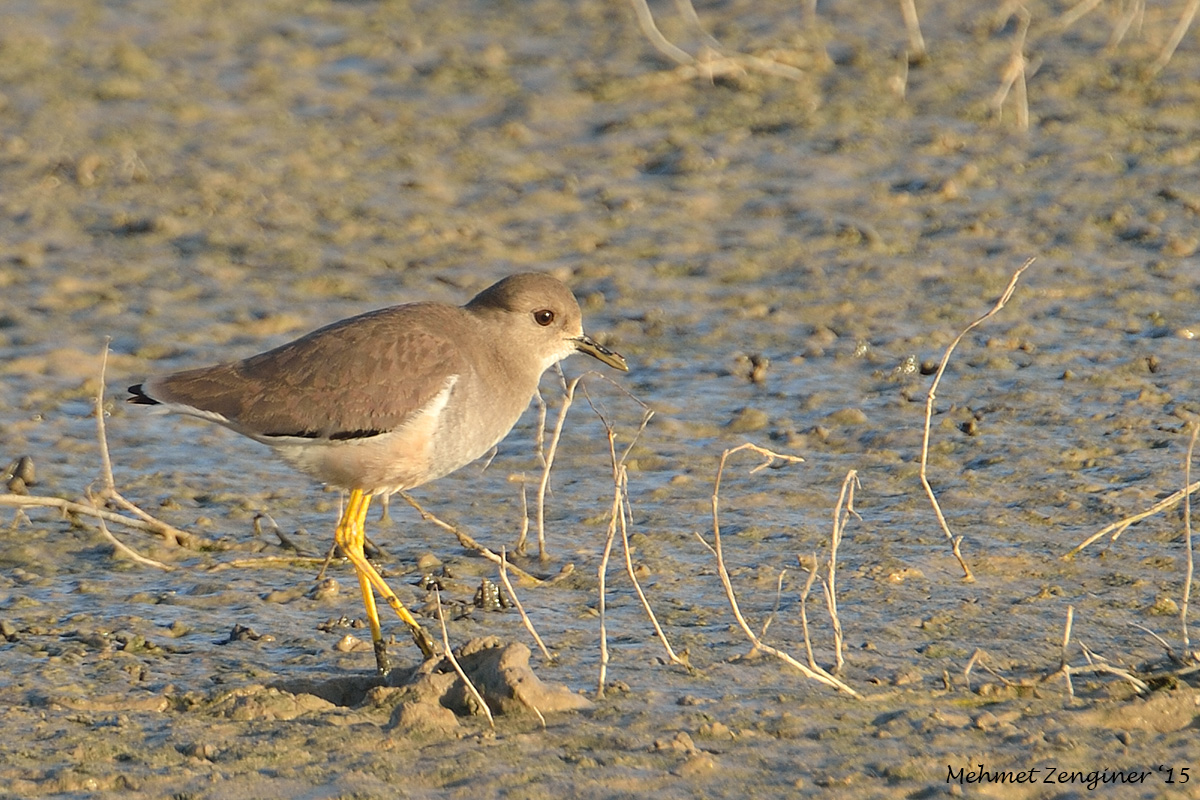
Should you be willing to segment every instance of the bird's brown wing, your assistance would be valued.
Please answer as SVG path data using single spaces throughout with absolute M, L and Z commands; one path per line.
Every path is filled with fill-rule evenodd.
M 413 304 L 380 310 L 338 322 L 274 349 L 238 362 L 186 371 L 145 382 L 141 393 L 158 402 L 219 421 L 257 439 L 285 436 L 315 439 L 352 439 L 384 433 L 402 425 L 415 412 L 427 405 L 467 366 L 454 342 L 454 332 L 468 323 L 460 309 L 430 304 Z

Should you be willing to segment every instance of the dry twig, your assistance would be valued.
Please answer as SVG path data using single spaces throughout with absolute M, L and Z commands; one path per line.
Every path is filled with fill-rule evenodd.
M 89 503 L 82 503 L 54 497 L 14 494 L 0 494 L 0 505 L 22 509 L 32 507 L 45 507 L 56 508 L 71 516 L 87 516 L 97 520 L 102 535 L 120 551 L 139 562 L 162 569 L 173 569 L 164 564 L 141 556 L 115 538 L 104 523 L 109 522 L 133 529 L 157 534 L 171 544 L 197 549 L 204 543 L 201 539 L 155 518 L 119 494 L 115 487 L 104 422 L 103 397 L 108 349 L 107 341 L 102 352 L 98 392 L 94 402 L 97 422 L 97 434 L 102 466 L 102 489 L 97 493 L 87 492 Z M 135 517 L 128 517 L 104 508 L 105 502 L 111 502 L 133 513 Z
M 1026 131 L 1029 127 L 1029 113 L 1026 80 L 1030 65 L 1024 54 L 1026 39 L 1031 19 L 1030 12 L 1018 4 L 1012 12 L 1018 19 L 1018 26 L 1013 41 L 1009 58 L 1001 72 L 1001 85 L 993 96 L 992 103 L 998 121 L 1002 119 L 1003 106 L 1008 96 L 1012 91 L 1017 109 L 1017 125 L 1019 130 Z
M 548 557 L 545 540 L 545 498 L 551 472 L 560 442 L 567 413 L 574 399 L 575 392 L 582 379 L 590 373 L 585 373 L 568 382 L 559 370 L 559 374 L 564 394 L 562 402 L 556 422 L 544 455 L 544 464 L 536 498 L 537 529 L 539 558 L 544 559 Z M 524 541 L 518 541 L 517 553 L 523 553 Z
M 921 32 L 919 20 L 914 0 L 900 0 L 901 11 L 909 41 L 909 50 L 906 60 L 912 63 L 920 63 L 926 58 L 927 54 L 926 46 Z
M 1125 5 L 1124 10 L 1114 25 L 1113 31 L 1105 49 L 1108 54 L 1113 53 L 1124 38 L 1129 29 L 1136 21 L 1139 31 L 1141 27 L 1145 11 L 1145 0 L 1129 0 Z
M 834 636 L 835 664 L 834 674 L 841 674 L 844 666 L 844 636 L 837 605 L 836 579 L 837 552 L 843 537 L 845 527 L 851 515 L 858 516 L 853 505 L 855 489 L 858 485 L 857 470 L 852 469 L 847 474 L 843 482 L 837 504 L 834 511 L 833 528 L 831 535 L 829 560 L 827 566 L 827 579 L 824 585 L 827 608 L 829 612 Z
M 109 348 L 107 339 L 102 352 L 98 391 L 95 401 L 95 411 L 97 423 L 97 434 L 102 466 L 102 487 L 97 498 L 102 502 L 112 502 L 149 524 L 154 531 L 172 544 L 188 546 L 192 544 L 191 535 L 155 518 L 122 496 L 116 489 L 107 440 L 103 406 L 103 397 L 107 360 Z
M 1194 574 L 1194 558 L 1191 519 L 1191 503 L 1190 494 L 1186 494 L 1184 500 L 1184 518 L 1186 553 L 1186 572 L 1180 613 L 1184 658 L 1192 658 L 1187 620 L 1189 607 L 1191 586 Z M 1191 464 L 1196 443 L 1200 433 L 1200 421 L 1193 421 L 1192 432 L 1185 457 L 1184 472 L 1184 490 L 1191 484 Z
M 968 333 L 1003 309 L 1012 295 L 1022 273 L 1034 262 L 1035 258 L 1030 258 L 1013 274 L 1006 288 L 991 310 L 975 320 L 960 332 L 945 351 L 927 394 L 924 422 L 924 429 L 920 459 L 919 477 L 926 493 L 930 500 L 940 525 L 947 539 L 952 544 L 952 551 L 964 572 L 964 580 L 973 581 L 973 574 L 961 554 L 960 548 L 962 537 L 955 537 L 951 532 L 927 476 L 928 453 L 933 409 L 937 389 L 953 352 L 958 345 Z
M 1106 526 L 1090 536 L 1063 556 L 1063 560 L 1069 560 L 1091 544 L 1111 533 L 1110 543 L 1114 542 L 1132 525 L 1172 507 L 1185 498 L 1200 490 L 1200 479 L 1163 499 L 1146 510 L 1119 520 Z
M 697 58 L 671 42 L 661 33 L 645 0 L 631 0 L 641 31 L 660 54 L 680 65 L 675 72 L 677 76 L 686 79 L 705 77 L 712 81 L 715 76 L 744 73 L 752 70 L 793 80 L 802 80 L 805 74 L 798 69 L 771 59 L 740 53 L 727 55 L 719 52 L 716 57 Z M 677 0 L 685 17 L 703 32 L 698 18 L 688 0 Z M 705 33 L 710 48 L 719 51 L 719 46 L 715 39 Z M 685 3 L 689 12 L 681 7 Z
M 1006 688 L 1013 688 L 1016 684 L 1004 676 L 995 671 L 987 662 L 988 654 L 984 650 L 976 648 L 964 670 L 964 680 L 967 686 L 967 690 L 971 692 L 970 677 L 972 670 L 977 666 L 1002 683 Z
M 628 527 L 631 517 L 628 496 L 628 473 L 624 463 L 655 413 L 643 405 L 644 412 L 641 424 L 622 454 L 618 458 L 615 446 L 615 430 L 606 418 L 592 402 L 590 396 L 585 394 L 589 404 L 600 420 L 606 432 L 613 475 L 614 493 L 605 545 L 598 569 L 599 592 L 598 605 L 600 621 L 601 666 L 597 692 L 598 696 L 603 697 L 608 660 L 606 610 L 606 581 L 607 569 L 617 531 L 620 530 L 626 572 L 653 627 L 656 635 L 665 649 L 669 661 L 691 669 L 686 659 L 676 654 L 657 619 L 637 578 L 628 537 Z
M 435 589 L 435 595 L 438 608 L 438 614 L 444 647 L 444 655 L 470 694 L 475 700 L 486 716 L 491 727 L 495 727 L 494 718 L 490 709 L 483 697 L 466 674 L 454 655 L 451 648 L 440 595 L 440 591 Z
M 1094 653 L 1081 641 L 1077 642 L 1087 662 L 1087 666 L 1074 666 L 1069 663 L 1069 646 L 1072 634 L 1074 611 L 1073 606 L 1068 606 L 1065 627 L 1060 652 L 1060 667 L 1053 672 L 1042 677 L 1040 682 L 1046 682 L 1061 674 L 1064 678 L 1069 700 L 1075 698 L 1072 676 L 1084 674 L 1107 674 L 1116 676 L 1131 684 L 1139 694 L 1146 694 L 1150 689 L 1146 682 L 1128 670 L 1111 665 L 1102 657 Z
M 475 540 L 470 536 L 453 525 L 442 520 L 432 513 L 427 511 L 406 492 L 400 491 L 396 493 L 416 510 L 423 520 L 430 522 L 441 528 L 454 534 L 463 547 L 473 551 L 496 564 L 501 565 L 501 557 Z M 520 579 L 535 585 L 543 583 L 542 580 L 519 568 L 509 563 L 508 568 L 518 575 Z
M 1056 27 L 1060 30 L 1065 30 L 1091 11 L 1100 4 L 1101 0 L 1080 0 L 1076 5 L 1061 14 L 1056 22 Z
M 812 568 L 807 568 L 802 558 L 798 556 L 801 568 L 807 569 L 808 576 L 800 595 L 800 612 L 803 638 L 809 667 L 814 670 L 818 669 L 812 646 L 807 611 L 807 600 L 813 584 L 818 577 L 816 553 L 812 557 Z
M 111 500 L 134 513 L 147 522 L 156 521 L 139 508 L 122 497 L 116 490 L 106 433 L 104 402 L 104 391 L 109 344 L 106 339 L 102 353 L 97 392 L 94 401 L 94 411 L 97 429 L 97 437 L 101 458 L 103 487 L 97 496 L 88 491 L 87 495 L 90 502 L 99 509 L 106 500 Z M 116 549 L 138 563 L 171 572 L 174 568 L 156 560 L 144 557 L 116 538 L 109 530 L 103 518 L 98 517 L 99 531 Z
M 625 508 L 619 522 L 626 572 L 653 627 L 656 635 L 665 649 L 669 661 L 691 669 L 686 656 L 680 656 L 675 652 L 667 638 L 637 578 L 632 559 L 631 549 L 628 537 L 627 521 L 631 515 L 628 503 L 628 479 L 626 467 L 622 462 L 620 466 L 620 486 Z
M 504 587 L 521 617 L 523 623 L 540 649 L 547 662 L 555 662 L 555 658 L 548 650 L 542 639 L 535 629 L 518 596 L 508 576 L 508 562 L 506 556 L 506 551 L 502 548 L 500 556 L 501 560 L 499 574 Z
M 1150 75 L 1156 75 L 1164 69 L 1170 61 L 1175 51 L 1190 27 L 1200 7 L 1200 0 L 1189 0 L 1181 16 L 1159 55 L 1151 65 L 1150 70 Z
M 604 547 L 598 568 L 598 603 L 600 659 L 597 693 L 598 698 L 604 697 L 606 679 L 609 656 L 607 637 L 606 602 L 606 580 L 607 568 L 618 525 L 618 518 L 623 514 L 622 501 L 622 490 L 619 480 L 614 480 L 613 497 Z
M 756 650 L 776 657 L 798 670 L 805 677 L 856 697 L 860 696 L 852 687 L 819 667 L 811 668 L 801 663 L 785 652 L 768 645 L 757 636 L 741 612 L 724 559 L 720 536 L 719 515 L 719 489 L 725 465 L 730 456 L 744 450 L 751 450 L 764 458 L 764 462 L 750 472 L 757 472 L 780 460 L 793 463 L 803 460 L 797 457 L 777 453 L 750 443 L 746 443 L 737 447 L 725 450 L 720 459 L 711 500 L 714 541 L 711 545 L 697 533 L 697 537 L 716 559 L 719 575 L 732 611 L 737 622 Z
M 1074 610 L 1072 605 L 1068 605 L 1063 637 L 1060 650 L 1060 671 L 1063 673 L 1067 688 L 1069 698 L 1074 699 L 1074 692 L 1069 663 L 1068 651 L 1073 623 Z

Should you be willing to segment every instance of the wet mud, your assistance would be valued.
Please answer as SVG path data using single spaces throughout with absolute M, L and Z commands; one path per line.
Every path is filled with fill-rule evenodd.
M 1062 29 L 1063 4 L 1028 4 L 1029 131 L 1019 130 L 1014 96 L 995 104 L 1021 23 L 964 3 L 919 4 L 929 58 L 910 66 L 898 10 L 861 3 L 820 3 L 813 19 L 794 3 L 698 3 L 699 19 L 723 46 L 799 68 L 797 81 L 753 71 L 707 79 L 683 76 L 657 54 L 622 3 L 112 3 L 13 0 L 0 12 L 0 463 L 33 460 L 3 476 L 11 491 L 83 501 L 102 475 L 92 408 L 105 340 L 110 341 L 103 405 L 116 483 L 123 496 L 195 537 L 189 548 L 113 524 L 111 532 L 170 572 L 117 556 L 89 517 L 5 506 L 0 546 L 0 797 L 541 797 L 698 796 L 981 797 L 1200 796 L 1194 678 L 1171 672 L 1167 652 L 1186 653 L 1180 618 L 1188 560 L 1180 504 L 1062 559 L 1103 526 L 1148 508 L 1182 487 L 1190 424 L 1200 413 L 1200 50 L 1193 30 L 1158 76 L 1148 74 L 1179 13 L 1157 4 L 1112 47 L 1122 10 L 1109 3 Z M 568 417 L 546 500 L 547 559 L 511 553 L 540 476 L 531 410 L 493 458 L 416 492 L 421 505 L 548 582 L 515 588 L 555 659 L 538 653 L 513 609 L 481 610 L 472 598 L 496 568 L 398 500 L 368 524 L 377 564 L 402 599 L 436 629 L 436 604 L 421 578 L 436 564 L 450 641 L 480 658 L 497 723 L 492 729 L 443 667 L 421 667 L 400 621 L 388 619 L 396 682 L 378 681 L 352 569 L 336 560 L 318 581 L 341 498 L 274 462 L 264 448 L 220 428 L 124 405 L 122 388 L 149 375 L 249 355 L 352 313 L 420 298 L 461 303 L 505 273 L 549 270 L 575 289 L 590 333 L 631 360 L 629 375 L 588 378 Z M 802 609 L 817 665 L 834 668 L 834 634 L 818 580 L 801 608 L 806 563 L 826 574 L 834 509 L 848 470 L 861 481 L 837 556 L 836 587 L 849 698 L 752 646 L 732 614 L 711 552 L 713 483 L 720 453 L 747 441 L 806 460 L 761 470 L 748 452 L 733 456 L 721 480 L 720 523 L 725 561 L 745 619 L 763 641 L 807 664 Z M 669 641 L 690 667 L 670 663 L 627 573 L 619 537 L 606 576 L 607 673 L 600 697 L 599 572 L 614 494 L 606 422 L 621 454 L 642 422 L 640 400 L 656 414 L 627 454 L 630 564 Z M 990 307 L 1026 258 L 1036 257 L 1006 307 L 960 343 L 937 390 L 927 473 L 976 580 L 966 583 L 918 478 L 925 402 L 933 371 L 953 337 Z M 665 35 L 696 53 L 706 42 L 665 4 L 652 4 Z M 542 384 L 552 424 L 561 397 L 553 373 Z

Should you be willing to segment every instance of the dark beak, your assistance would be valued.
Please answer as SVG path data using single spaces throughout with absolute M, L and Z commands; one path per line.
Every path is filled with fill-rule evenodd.
M 572 339 L 579 352 L 587 354 L 614 368 L 624 371 L 628 371 L 627 361 L 619 354 L 601 345 L 585 334 Z

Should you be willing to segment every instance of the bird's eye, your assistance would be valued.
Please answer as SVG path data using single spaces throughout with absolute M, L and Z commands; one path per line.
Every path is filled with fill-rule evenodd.
M 555 313 L 549 309 L 542 309 L 533 312 L 533 316 L 538 325 L 545 327 L 550 325 L 555 320 Z

